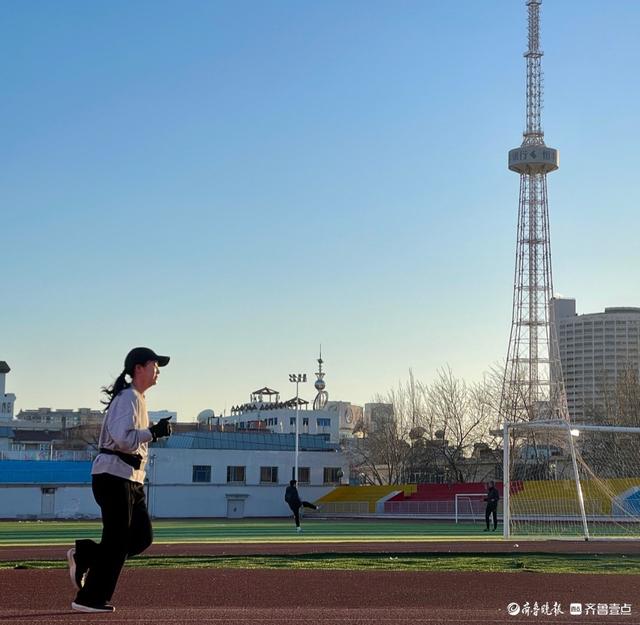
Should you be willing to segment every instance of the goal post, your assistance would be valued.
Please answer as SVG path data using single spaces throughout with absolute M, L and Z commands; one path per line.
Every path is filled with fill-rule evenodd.
M 482 518 L 483 514 L 480 508 L 484 509 L 484 504 L 487 494 L 485 493 L 479 493 L 455 493 L 455 523 L 457 524 L 460 520 L 471 519 L 475 523 L 478 518 Z M 480 506 L 474 504 L 474 500 L 482 502 Z
M 576 538 L 640 538 L 640 427 L 631 427 L 577 424 L 559 420 L 550 421 L 506 422 L 503 427 L 503 503 L 503 537 Z

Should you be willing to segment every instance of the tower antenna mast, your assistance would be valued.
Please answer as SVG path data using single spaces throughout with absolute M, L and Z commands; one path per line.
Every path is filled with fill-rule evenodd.
M 520 183 L 512 319 L 500 407 L 501 420 L 518 421 L 554 418 L 569 419 L 553 318 L 553 290 L 547 185 L 547 174 L 559 168 L 559 155 L 557 150 L 545 145 L 541 119 L 543 85 L 541 63 L 543 53 L 540 47 L 540 0 L 525 0 L 528 11 L 528 48 L 524 55 L 526 59 L 526 125 L 521 146 L 509 151 L 508 168 L 520 175 Z

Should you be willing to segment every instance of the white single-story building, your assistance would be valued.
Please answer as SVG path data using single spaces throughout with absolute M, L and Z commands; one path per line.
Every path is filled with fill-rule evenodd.
M 155 518 L 224 517 L 268 517 L 287 516 L 290 512 L 284 500 L 284 491 L 293 475 L 295 460 L 295 436 L 288 434 L 198 431 L 175 435 L 151 447 L 147 475 L 147 492 L 149 512 Z M 92 518 L 100 516 L 91 491 L 90 462 L 0 460 L 0 518 Z M 302 498 L 311 501 L 317 500 L 338 485 L 347 482 L 348 466 L 346 458 L 337 445 L 327 442 L 323 436 L 299 435 L 298 486 Z

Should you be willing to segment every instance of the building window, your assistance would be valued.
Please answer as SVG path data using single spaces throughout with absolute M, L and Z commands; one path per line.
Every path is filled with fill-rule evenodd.
M 309 424 L 309 419 L 310 418 L 306 417 L 304 418 L 303 419 L 303 426 L 308 426 Z
M 296 420 L 296 418 L 295 417 L 291 417 L 290 420 L 290 426 L 295 426 Z
M 330 427 L 331 425 L 331 419 L 329 418 L 317 418 L 317 426 L 320 427 Z
M 272 467 L 260 467 L 260 483 L 278 483 L 278 466 Z
M 192 478 L 192 482 L 208 483 L 211 482 L 211 465 L 193 465 Z
M 298 477 L 297 481 L 301 484 L 310 484 L 310 467 L 298 467 Z M 291 475 L 291 479 L 295 479 L 295 467 L 292 467 Z
M 342 476 L 343 472 L 340 467 L 325 467 L 323 471 L 323 483 L 328 484 L 339 484 Z
M 245 483 L 245 466 L 227 466 L 227 483 Z

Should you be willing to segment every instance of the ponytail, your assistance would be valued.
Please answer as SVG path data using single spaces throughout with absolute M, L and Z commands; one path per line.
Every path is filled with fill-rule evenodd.
M 107 397 L 107 399 L 101 402 L 107 407 L 105 408 L 108 409 L 114 398 L 123 390 L 129 387 L 132 384 L 126 381 L 126 377 L 127 373 L 123 370 L 122 372 L 114 382 L 112 386 L 108 387 L 103 387 L 102 391 Z

